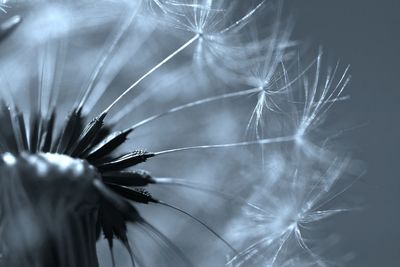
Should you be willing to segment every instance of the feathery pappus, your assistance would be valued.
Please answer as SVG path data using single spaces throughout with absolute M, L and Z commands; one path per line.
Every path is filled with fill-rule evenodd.
M 303 166 L 285 163 L 286 170 L 277 176 L 274 183 L 266 182 L 264 190 L 278 190 L 256 205 L 251 203 L 259 192 L 232 194 L 226 188 L 232 173 L 239 170 L 234 161 L 243 162 L 252 155 L 251 147 L 262 147 L 263 161 L 260 165 L 249 160 L 248 164 L 260 170 L 267 159 L 264 155 L 267 148 L 279 150 L 279 146 L 307 155 L 307 161 L 316 160 L 315 155 L 325 150 L 307 136 L 318 126 L 333 103 L 344 99 L 341 95 L 348 82 L 347 67 L 338 79 L 338 67 L 328 71 L 326 81 L 321 80 L 321 54 L 301 73 L 291 77 L 286 67 L 293 59 L 293 49 L 298 44 L 290 40 L 291 22 L 282 23 L 282 3 L 278 1 L 250 1 L 245 5 L 236 1 L 187 0 L 99 1 L 22 1 L 0 5 L 2 13 L 0 28 L 0 58 L 4 63 L 0 70 L 1 91 L 0 120 L 0 266 L 66 266 L 93 267 L 106 265 L 98 245 L 103 235 L 111 252 L 109 261 L 112 266 L 120 266 L 120 243 L 126 249 L 129 260 L 128 266 L 257 266 L 294 266 L 305 259 L 282 251 L 289 238 L 294 238 L 318 266 L 325 264 L 307 245 L 301 235 L 303 225 L 328 217 L 345 209 L 318 211 L 320 201 L 343 172 L 346 160 L 338 161 L 321 177 L 303 175 Z M 167 155 L 209 151 L 231 150 L 236 152 L 224 154 L 231 162 L 218 162 L 205 155 L 202 161 L 187 155 L 182 161 L 168 159 Z M 204 233 L 219 241 L 209 245 L 210 251 L 218 248 L 219 261 L 206 257 L 207 251 L 195 253 L 197 248 L 189 248 L 187 254 L 185 246 L 207 248 Z M 259 32 L 255 31 L 257 16 L 264 12 L 271 14 L 271 25 Z M 264 131 L 269 120 L 283 113 L 289 118 L 281 121 L 282 127 Z M 196 225 L 200 238 L 189 245 L 190 236 L 182 234 L 176 242 L 177 229 L 196 235 L 188 225 Z M 182 194 L 187 200 L 179 202 L 176 195 L 179 187 L 203 194 L 200 200 L 190 193 Z M 188 220 L 186 224 L 164 217 L 165 210 Z M 233 222 L 255 229 L 243 235 Z M 149 130 L 154 136 L 139 131 L 156 121 L 160 123 Z M 181 179 L 175 177 L 178 169 L 195 178 Z M 256 133 L 250 140 L 243 140 L 243 133 L 254 129 Z M 240 209 L 240 213 L 222 213 L 229 205 Z M 229 110 L 228 101 L 245 103 Z M 133 147 L 164 146 L 152 151 Z M 186 126 L 190 137 L 176 132 Z M 294 154 L 284 158 L 289 162 L 298 162 Z M 206 202 L 208 216 L 202 218 L 202 208 Z M 287 205 L 287 213 L 277 208 L 279 203 Z M 249 241 L 256 242 L 243 249 L 238 247 Z M 325 164 L 333 155 L 324 151 Z M 230 91 L 215 94 L 218 86 Z M 219 198 L 214 203 L 207 203 L 209 197 Z M 146 116 L 134 124 L 131 118 Z M 221 174 L 225 176 L 218 181 L 212 178 Z M 312 81 L 307 80 L 313 66 Z M 138 165 L 145 165 L 147 170 L 137 169 Z M 190 119 L 180 118 L 185 112 Z M 244 177 L 239 184 L 247 184 Z M 141 133 L 144 141 L 138 143 Z M 299 205 L 292 208 L 293 201 Z M 155 213 L 151 207 L 158 207 Z

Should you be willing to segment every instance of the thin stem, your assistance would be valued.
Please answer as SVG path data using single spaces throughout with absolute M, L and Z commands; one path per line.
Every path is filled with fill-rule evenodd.
M 128 128 L 133 130 L 144 125 L 157 119 L 165 116 L 172 113 L 196 106 L 224 99 L 242 96 L 245 95 L 251 95 L 249 94 L 260 92 L 265 89 L 259 87 L 236 92 L 215 96 L 199 100 L 178 106 L 164 112 L 149 117 L 139 122 Z M 288 88 L 310 69 L 315 63 L 314 61 L 306 67 L 302 73 L 301 73 L 291 81 L 287 81 L 285 86 L 282 87 L 275 91 L 277 93 L 282 91 Z M 116 123 L 124 117 L 131 111 L 132 107 L 126 107 L 126 108 L 117 113 L 113 118 L 111 118 L 112 123 Z
M 103 72 L 105 67 L 106 67 L 107 63 L 111 57 L 113 55 L 118 44 L 124 35 L 125 33 L 129 28 L 135 15 L 131 15 L 128 19 L 122 26 L 120 30 L 118 31 L 116 35 L 111 41 L 110 45 L 99 62 L 99 63 L 96 68 L 92 74 L 90 79 L 88 85 L 84 91 L 83 95 L 80 102 L 79 101 L 78 109 L 82 108 L 86 102 L 89 96 L 92 92 L 98 79 Z
M 208 103 L 223 99 L 236 97 L 240 96 L 247 95 L 261 91 L 263 89 L 257 88 L 254 88 L 250 89 L 237 92 L 220 95 L 199 100 L 188 103 L 172 108 L 169 110 L 164 112 L 147 118 L 135 124 L 128 129 L 135 129 L 154 120 L 172 113 L 187 109 L 192 107 Z
M 177 211 L 181 213 L 186 215 L 194 220 L 200 224 L 204 227 L 211 233 L 220 240 L 231 250 L 235 253 L 237 253 L 236 249 L 232 247 L 233 246 L 220 235 L 209 226 L 205 223 L 193 215 L 180 208 L 170 204 L 163 202 L 159 201 L 158 204 L 168 207 Z
M 147 77 L 177 55 L 178 54 L 198 39 L 200 35 L 196 33 L 196 35 L 180 47 L 151 69 L 141 77 L 128 88 L 116 99 L 103 111 L 103 113 L 107 113 L 111 110 L 113 106 L 119 102 L 122 98 L 134 88 L 142 81 Z
M 242 146 L 259 145 L 276 143 L 289 142 L 296 140 L 296 136 L 292 135 L 293 136 L 288 136 L 272 138 L 256 140 L 254 141 L 250 141 L 235 143 L 224 144 L 210 145 L 206 145 L 194 146 L 179 148 L 171 149 L 152 153 L 156 156 L 166 154 L 190 150 L 207 149 L 222 148 L 241 147 Z
M 248 12 L 245 16 L 234 22 L 234 23 L 220 31 L 219 34 L 222 34 L 227 32 L 235 28 L 236 27 L 243 26 L 242 23 L 245 24 L 246 24 L 246 21 L 259 9 L 264 5 L 265 1 L 266 0 L 263 0 L 254 8 Z
M 226 193 L 216 188 L 211 188 L 206 186 L 199 183 L 188 181 L 184 179 L 175 178 L 171 177 L 152 177 L 156 180 L 156 184 L 166 185 L 179 186 L 187 188 L 194 190 L 200 191 L 216 195 L 216 196 L 221 197 L 230 201 L 240 202 L 238 203 L 243 204 L 244 204 L 248 206 L 261 212 L 265 213 L 265 210 L 264 210 L 256 205 L 251 203 L 236 195 Z

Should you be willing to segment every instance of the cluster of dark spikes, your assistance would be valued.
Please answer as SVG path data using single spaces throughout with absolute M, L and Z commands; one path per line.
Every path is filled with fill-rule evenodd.
M 155 227 L 143 218 L 133 204 L 137 203 L 144 204 L 155 203 L 175 210 L 191 218 L 200 224 L 222 241 L 235 253 L 234 248 L 206 224 L 184 210 L 156 199 L 143 187 L 158 183 L 148 172 L 140 170 L 126 170 L 139 164 L 156 155 L 142 150 L 137 150 L 121 155 L 115 155 L 115 150 L 123 145 L 133 130 L 132 128 L 121 131 L 113 131 L 113 126 L 103 123 L 107 113 L 103 113 L 91 120 L 83 114 L 81 108 L 74 108 L 60 128 L 56 126 L 56 110 L 51 111 L 44 116 L 39 109 L 30 113 L 29 119 L 14 105 L 8 106 L 3 100 L 0 104 L 0 154 L 3 156 L 9 153 L 19 160 L 17 165 L 29 173 L 29 168 L 26 161 L 29 155 L 38 155 L 42 159 L 48 154 L 55 154 L 64 155 L 74 159 L 80 159 L 94 168 L 99 175 L 99 179 L 93 179 L 92 186 L 100 200 L 96 208 L 98 212 L 94 227 L 96 228 L 96 242 L 103 233 L 109 244 L 114 267 L 113 243 L 116 238 L 125 246 L 131 257 L 132 266 L 145 266 L 131 248 L 127 235 L 127 223 L 135 224 L 170 251 L 169 255 L 179 260 L 185 266 L 191 266 L 190 262 L 182 252 L 162 233 Z M 14 16 L 0 24 L 0 42 L 6 39 L 22 21 L 20 16 Z M 42 262 L 40 266 L 54 266 L 56 261 L 59 266 L 60 259 L 54 261 L 55 252 Z M 98 267 L 97 261 L 87 260 L 90 264 L 80 263 L 76 266 Z M 2 264 L 3 253 L 0 241 L 0 267 Z M 6 164 L 4 160 L 0 162 L 0 171 Z M 79 238 L 73 242 L 77 242 L 75 250 L 79 250 Z M 0 209 L 0 228 L 1 226 L 2 214 Z M 81 247 L 88 246 L 95 242 L 91 242 Z M 199 189 L 189 185 L 188 188 Z M 56 177 L 46 177 L 52 180 Z M 95 247 L 90 249 L 95 252 Z M 0 177 L 1 180 L 8 177 Z M 71 225 L 72 229 L 77 225 Z M 69 264 L 64 262 L 62 266 Z M 31 259 L 26 260 L 32 263 Z M 53 244 L 48 244 L 51 248 Z
M 112 132 L 112 125 L 104 125 L 105 112 L 88 122 L 87 117 L 78 109 L 74 109 L 69 115 L 60 130 L 56 132 L 55 124 L 56 120 L 56 111 L 50 112 L 48 116 L 43 116 L 38 113 L 30 115 L 29 126 L 23 113 L 15 107 L 9 107 L 2 101 L 0 109 L 0 152 L 18 155 L 22 153 L 39 154 L 43 153 L 60 154 L 85 161 L 97 170 L 102 178 L 93 180 L 93 186 L 100 196 L 100 200 L 96 225 L 97 239 L 103 234 L 108 241 L 111 253 L 114 239 L 120 240 L 127 249 L 131 256 L 133 266 L 137 264 L 142 265 L 129 244 L 127 236 L 127 222 L 136 224 L 154 236 L 176 255 L 187 266 L 191 265 L 189 261 L 179 249 L 164 235 L 153 226 L 142 218 L 132 203 L 139 203 L 143 204 L 156 203 L 176 210 L 194 219 L 234 250 L 227 242 L 203 222 L 181 209 L 156 199 L 142 187 L 157 183 L 148 172 L 140 170 L 132 171 L 127 169 L 144 162 L 156 154 L 140 150 L 133 151 L 116 157 L 113 152 L 124 144 L 132 130 Z M 113 263 L 115 258 L 112 254 Z

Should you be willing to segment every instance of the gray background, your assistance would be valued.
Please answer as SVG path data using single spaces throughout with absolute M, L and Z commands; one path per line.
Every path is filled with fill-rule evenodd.
M 310 0 L 306 1 L 287 1 L 296 16 L 295 38 L 301 39 L 308 38 L 314 43 L 322 45 L 329 56 L 340 59 L 342 63 L 351 65 L 352 81 L 348 88 L 351 99 L 336 109 L 333 118 L 351 120 L 360 127 L 347 132 L 344 137 L 349 148 L 354 151 L 354 157 L 363 160 L 367 167 L 366 175 L 341 197 L 349 200 L 357 198 L 363 209 L 352 216 L 342 216 L 336 220 L 337 225 L 336 230 L 343 236 L 342 249 L 346 251 L 353 251 L 355 256 L 348 266 L 400 266 L 400 218 L 399 214 L 400 194 L 400 180 L 398 176 L 400 164 L 399 157 L 400 141 L 399 103 L 400 95 L 400 74 L 399 70 L 400 58 L 400 0 L 389 0 Z

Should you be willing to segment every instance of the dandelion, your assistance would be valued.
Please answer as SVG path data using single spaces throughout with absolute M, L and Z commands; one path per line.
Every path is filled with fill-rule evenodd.
M 192 218 L 232 249 L 231 245 L 206 224 L 182 209 L 156 199 L 147 191 L 141 188 L 157 182 L 146 172 L 125 170 L 153 157 L 177 151 L 251 145 L 261 141 L 216 145 L 197 146 L 166 150 L 152 153 L 140 150 L 133 151 L 116 157 L 112 152 L 125 143 L 126 139 L 133 129 L 113 132 L 111 126 L 104 125 L 104 120 L 108 114 L 126 95 L 142 81 L 197 39 L 193 38 L 147 72 L 121 94 L 97 116 L 90 121 L 82 111 L 108 59 L 125 30 L 124 26 L 109 47 L 94 72 L 87 87 L 83 90 L 78 102 L 64 123 L 58 128 L 56 105 L 51 103 L 56 103 L 59 98 L 58 94 L 51 93 L 52 89 L 48 82 L 46 53 L 40 59 L 39 84 L 28 122 L 14 102 L 10 106 L 2 104 L 1 120 L 5 127 L 1 134 L 2 160 L 2 209 L 2 233 L 4 237 L 2 245 L 2 263 L 13 266 L 26 266 L 30 264 L 46 266 L 62 265 L 75 266 L 97 266 L 95 243 L 102 231 L 107 240 L 112 253 L 114 237 L 122 241 L 132 257 L 132 265 L 140 264 L 140 260 L 130 246 L 126 232 L 128 222 L 138 225 L 165 244 L 176 254 L 182 263 L 189 262 L 171 243 L 162 233 L 144 219 L 128 201 L 145 204 L 153 203 L 173 209 Z M 43 103 L 50 103 L 46 110 Z M 31 236 L 30 232 L 35 232 L 38 236 Z M 20 192 L 14 192 L 15 188 L 19 188 Z M 21 213 L 14 214 L 15 209 Z M 44 244 L 39 247 L 34 244 Z M 13 254 L 12 250 L 20 253 Z
M 319 264 L 322 260 L 308 245 L 303 235 L 307 226 L 341 212 L 345 209 L 322 209 L 330 198 L 328 194 L 343 172 L 346 161 L 337 159 L 325 173 L 317 173 L 312 162 L 298 166 L 295 156 L 276 159 L 274 179 L 262 182 L 249 198 L 242 192 L 237 195 L 219 190 L 219 181 L 207 182 L 212 178 L 211 171 L 202 173 L 194 171 L 203 163 L 185 165 L 185 158 L 170 165 L 173 155 L 196 155 L 224 150 L 232 161 L 242 161 L 248 157 L 246 147 L 292 147 L 305 141 L 312 129 L 316 128 L 333 103 L 341 99 L 341 94 L 348 81 L 347 68 L 337 84 L 333 81 L 338 68 L 328 72 L 327 81 L 320 85 L 320 56 L 316 61 L 315 80 L 310 84 L 304 75 L 308 69 L 291 80 L 285 66 L 292 56 L 289 50 L 296 44 L 290 40 L 290 23 L 282 27 L 280 5 L 273 24 L 263 37 L 248 38 L 247 32 L 253 19 L 263 10 L 276 11 L 273 5 L 266 9 L 266 1 L 258 1 L 249 5 L 244 14 L 236 15 L 237 2 L 202 0 L 153 0 L 131 3 L 127 1 L 56 2 L 38 7 L 31 3 L 24 3 L 31 12 L 12 17 L 0 24 L 1 57 L 4 62 L 0 75 L 4 88 L 0 107 L 0 266 L 74 266 L 93 267 L 103 265 L 96 247 L 103 236 L 109 248 L 111 266 L 119 266 L 119 243 L 126 248 L 130 266 L 191 266 L 195 265 L 192 258 L 164 227 L 181 228 L 177 218 L 168 223 L 162 214 L 168 212 L 188 220 L 205 231 L 223 247 L 218 253 L 225 265 L 225 253 L 230 255 L 227 265 L 240 266 L 259 264 L 266 266 L 290 266 L 296 258 L 289 259 L 285 247 L 294 247 L 290 239 L 295 240 L 311 259 Z M 258 131 L 264 120 L 265 111 L 275 112 L 284 103 L 293 114 L 295 127 L 291 131 L 265 135 L 257 133 L 256 138 L 243 140 L 240 132 L 223 133 L 223 142 L 204 137 L 208 126 L 201 123 L 200 117 L 214 117 L 224 101 L 244 101 L 253 94 L 258 96 L 248 127 L 254 122 Z M 254 229 L 244 236 L 229 232 L 225 236 L 220 229 L 230 225 L 230 215 L 226 215 L 223 221 L 212 224 L 212 215 L 204 219 L 197 214 L 203 202 L 193 197 L 181 202 L 168 201 L 167 195 L 173 199 L 177 187 L 219 198 L 236 207 L 245 207 L 235 220 Z M 200 73 L 213 75 L 220 83 L 231 87 L 230 91 L 206 96 L 196 91 L 192 77 Z M 180 102 L 167 91 L 158 94 L 175 101 L 165 108 L 152 98 L 165 88 L 177 86 L 177 80 L 197 98 Z M 173 49 L 155 40 L 159 30 L 168 31 L 166 35 L 174 36 L 176 28 L 193 34 L 186 41 L 174 40 L 177 45 Z M 190 110 L 187 120 L 196 125 L 189 136 L 201 140 L 194 143 L 181 133 L 170 136 L 162 130 L 180 131 L 183 125 L 178 118 Z M 184 168 L 192 177 L 201 177 L 202 181 L 175 177 L 172 171 Z M 156 127 L 148 128 L 154 135 L 142 142 L 137 140 L 141 130 L 157 122 Z M 190 53 L 196 64 L 196 70 L 187 72 L 184 53 Z M 206 168 L 216 165 L 229 171 L 229 160 L 223 166 L 207 157 Z M 304 99 L 297 96 L 299 89 L 292 89 L 300 79 L 304 86 Z M 142 165 L 163 175 L 153 175 L 136 167 Z M 219 208 L 216 202 L 206 206 L 210 215 Z M 234 114 L 230 114 L 235 127 L 244 125 Z M 166 77 L 169 83 L 159 82 L 156 75 Z M 251 244 L 242 250 L 236 249 L 246 241 Z M 150 14 L 157 15 L 157 19 L 142 20 Z M 25 41 L 14 48 L 10 43 L 21 40 Z M 161 215 L 151 212 L 152 207 L 159 208 Z M 136 149 L 139 147 L 154 147 L 150 150 Z M 164 141 L 167 137 L 174 138 L 174 142 Z M 266 194 L 268 199 L 258 204 Z M 203 259 L 195 262 L 205 265 Z M 160 23 L 174 27 L 169 29 Z M 144 118 L 134 121 L 145 113 Z

